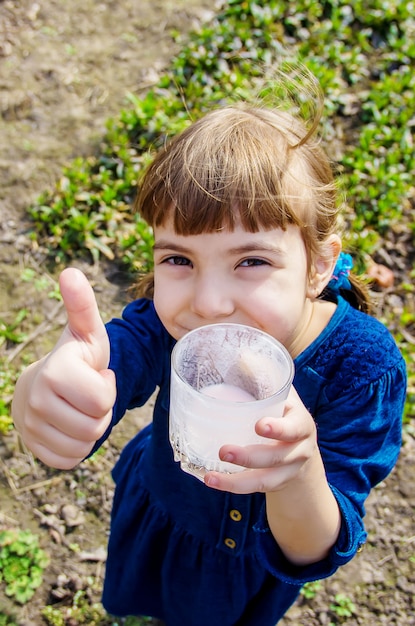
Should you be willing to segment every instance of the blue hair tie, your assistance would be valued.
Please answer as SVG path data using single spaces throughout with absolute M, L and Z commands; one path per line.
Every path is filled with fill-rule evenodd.
M 351 289 L 351 285 L 349 279 L 349 275 L 351 270 L 353 266 L 353 261 L 351 255 L 343 252 L 341 252 L 338 258 L 331 278 L 328 284 L 328 288 L 337 293 L 339 293 L 340 289 Z

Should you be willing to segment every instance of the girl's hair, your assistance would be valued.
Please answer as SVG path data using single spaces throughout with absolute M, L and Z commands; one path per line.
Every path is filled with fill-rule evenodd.
M 151 227 L 162 225 L 170 219 L 177 234 L 186 235 L 218 231 L 224 228 L 233 229 L 238 222 L 251 233 L 261 229 L 285 228 L 291 224 L 299 227 L 307 250 L 309 267 L 327 237 L 338 230 L 337 218 L 339 209 L 337 189 L 329 161 L 314 135 L 321 115 L 322 102 L 310 128 L 296 116 L 286 111 L 239 103 L 209 112 L 167 143 L 158 153 L 143 178 L 134 206 Z M 152 275 L 144 278 L 139 285 L 139 296 L 152 297 Z M 354 306 L 365 309 L 366 297 L 353 279 L 352 289 L 356 291 L 360 304 L 353 302 Z

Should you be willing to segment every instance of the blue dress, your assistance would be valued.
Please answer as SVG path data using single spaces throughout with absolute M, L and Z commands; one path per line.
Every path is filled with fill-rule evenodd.
M 106 610 L 113 615 L 149 615 L 162 619 L 169 626 L 274 626 L 294 601 L 305 582 L 328 577 L 353 557 L 367 538 L 363 523 L 365 500 L 371 488 L 388 474 L 396 462 L 401 444 L 401 420 L 406 388 L 406 370 L 404 362 L 389 331 L 377 320 L 356 310 L 339 297 L 337 309 L 325 330 L 295 361 L 295 388 L 317 423 L 319 444 L 329 483 L 341 509 L 342 523 L 338 539 L 325 560 L 303 567 L 295 566 L 286 559 L 273 538 L 266 520 L 263 494 L 237 495 L 215 491 L 181 470 L 174 460 L 168 437 L 170 354 L 175 342 L 162 326 L 151 301 L 137 300 L 126 307 L 122 319 L 112 320 L 107 326 L 111 347 L 111 367 L 117 375 L 117 398 L 111 426 L 97 448 L 128 409 L 143 405 L 158 387 L 158 393 L 152 423 L 126 445 L 113 471 L 116 486 L 113 507 L 103 599 Z

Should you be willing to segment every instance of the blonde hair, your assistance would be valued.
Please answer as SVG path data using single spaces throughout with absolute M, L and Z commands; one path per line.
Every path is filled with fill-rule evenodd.
M 327 237 L 338 230 L 337 218 L 339 210 L 337 188 L 330 163 L 316 136 L 322 108 L 321 102 L 310 128 L 294 114 L 283 110 L 265 108 L 246 103 L 239 103 L 211 111 L 168 142 L 158 153 L 143 177 L 135 205 L 140 214 L 152 227 L 161 225 L 170 219 L 176 232 L 181 235 L 193 235 L 228 228 L 232 230 L 237 222 L 252 233 L 261 229 L 285 228 L 291 224 L 299 227 L 308 255 L 309 267 Z M 143 280 L 140 296 L 152 297 L 152 276 Z

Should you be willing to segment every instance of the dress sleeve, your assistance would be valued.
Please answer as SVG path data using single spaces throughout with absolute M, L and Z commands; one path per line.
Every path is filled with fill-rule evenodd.
M 341 514 L 341 529 L 337 541 L 324 560 L 304 567 L 296 567 L 286 559 L 273 538 L 268 526 L 264 507 L 256 527 L 259 555 L 266 568 L 285 582 L 299 584 L 331 576 L 337 568 L 351 560 L 367 538 L 362 519 L 365 514 L 364 503 L 372 488 L 387 476 L 395 465 L 400 451 L 402 416 L 406 390 L 406 369 L 404 361 L 399 355 L 392 366 L 376 380 L 369 382 L 363 380 L 350 391 L 338 389 L 336 398 L 327 381 L 320 380 L 320 401 L 314 416 L 316 422 L 318 441 L 329 484 L 338 503 Z M 317 377 L 314 371 L 314 384 Z

